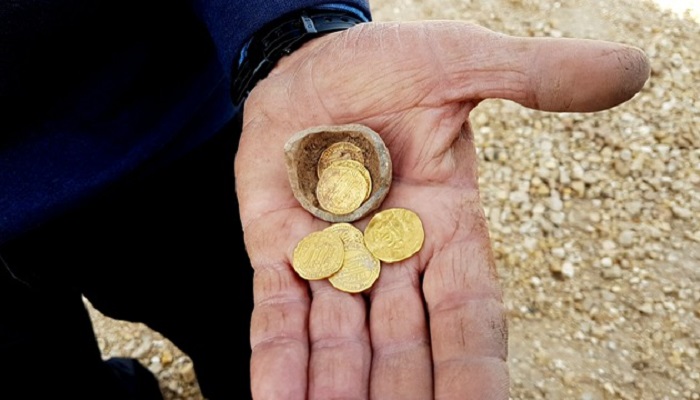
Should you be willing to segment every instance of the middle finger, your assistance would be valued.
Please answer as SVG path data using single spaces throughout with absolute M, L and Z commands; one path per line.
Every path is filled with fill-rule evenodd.
M 309 399 L 343 398 L 348 399 L 368 399 L 368 389 L 371 354 L 366 314 L 366 305 L 362 295 L 346 293 L 336 289 L 326 281 L 311 281 L 312 299 L 309 326 L 309 334 L 311 347 L 309 369 Z
M 370 322 L 373 352 L 371 383 L 372 398 L 384 399 L 388 398 L 428 400 L 432 398 L 432 368 L 430 342 L 416 259 L 416 257 L 396 264 L 382 264 L 382 274 L 372 291 L 371 300 Z

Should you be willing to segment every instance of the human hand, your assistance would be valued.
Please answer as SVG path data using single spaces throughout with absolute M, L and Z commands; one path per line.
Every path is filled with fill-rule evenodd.
M 471 110 L 482 100 L 492 98 L 508 99 L 530 108 L 549 111 L 588 112 L 611 108 L 629 99 L 642 88 L 650 73 L 647 59 L 639 50 L 615 43 L 589 40 L 514 38 L 461 22 L 436 21 L 408 23 L 370 23 L 315 39 L 282 60 L 267 78 L 261 81 L 251 93 L 245 105 L 244 124 L 235 166 L 238 196 L 246 246 L 254 269 L 254 308 L 251 324 L 251 385 L 255 399 L 375 398 L 380 399 L 508 399 L 509 380 L 507 362 L 507 325 L 487 227 L 478 192 L 477 158 L 468 118 Z M 337 125 L 352 123 L 365 124 L 381 135 L 392 157 L 394 180 L 381 208 L 401 207 L 416 211 L 425 226 L 424 248 L 406 261 L 382 266 L 380 277 L 368 294 L 349 294 L 335 289 L 326 281 L 304 281 L 291 267 L 293 249 L 302 238 L 329 225 L 304 210 L 292 194 L 284 159 L 284 143 L 296 132 L 316 125 Z M 354 223 L 362 230 L 369 217 Z

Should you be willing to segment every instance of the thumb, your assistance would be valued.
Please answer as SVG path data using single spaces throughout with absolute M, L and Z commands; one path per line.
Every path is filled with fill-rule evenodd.
M 367 23 L 336 35 L 335 40 L 319 41 L 311 51 L 307 66 L 299 68 L 296 72 L 311 72 L 306 79 L 298 79 L 297 84 L 315 88 L 326 110 L 338 118 L 398 110 L 419 106 L 437 106 L 454 101 L 476 101 L 492 98 L 512 100 L 526 107 L 547 111 L 589 112 L 611 108 L 630 99 L 642 88 L 649 76 L 650 69 L 648 59 L 641 50 L 623 44 L 596 40 L 578 39 L 524 38 L 503 35 L 479 26 L 457 21 L 425 21 L 404 23 Z M 286 87 L 293 93 L 304 93 L 300 88 Z

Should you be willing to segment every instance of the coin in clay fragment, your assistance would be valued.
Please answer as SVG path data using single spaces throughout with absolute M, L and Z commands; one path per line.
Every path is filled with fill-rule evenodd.
M 370 173 L 365 166 L 361 163 L 357 161 L 353 160 L 339 160 L 332 163 L 331 166 L 336 167 L 340 167 L 351 168 L 356 170 L 361 173 L 367 183 L 367 192 L 363 200 L 366 200 L 371 195 L 372 187 L 372 181 Z
M 354 168 L 331 165 L 323 171 L 322 175 L 317 184 L 316 192 L 316 196 L 320 206 L 327 211 L 338 215 L 342 215 L 350 213 L 356 210 L 364 201 L 369 188 L 364 175 L 360 170 Z
M 317 166 L 317 174 L 319 178 L 323 171 L 334 162 L 340 160 L 354 160 L 364 165 L 364 157 L 361 148 L 350 142 L 342 141 L 331 144 L 321 154 Z
M 372 253 L 376 257 L 382 261 L 389 263 L 401 261 L 410 257 L 420 250 L 424 241 L 424 232 L 422 222 L 416 213 L 410 210 L 401 208 L 393 208 L 378 212 L 373 216 L 365 229 L 364 234 L 365 245 Z
M 325 279 L 337 272 L 342 266 L 344 258 L 344 245 L 342 240 L 337 233 L 330 231 L 319 231 L 310 233 L 299 242 L 294 250 L 292 264 L 295 271 L 303 278 L 309 280 L 314 280 Z

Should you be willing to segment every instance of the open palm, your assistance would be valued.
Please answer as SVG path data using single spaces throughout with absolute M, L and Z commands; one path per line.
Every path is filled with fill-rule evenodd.
M 373 398 L 378 399 L 508 399 L 507 326 L 486 223 L 479 200 L 477 158 L 468 119 L 470 111 L 482 100 L 492 98 L 509 99 L 527 107 L 549 111 L 588 112 L 610 108 L 631 98 L 643 85 L 649 74 L 647 59 L 639 50 L 618 44 L 588 40 L 514 38 L 461 22 L 436 21 L 408 23 L 369 23 L 316 39 L 282 60 L 270 75 L 258 84 L 245 104 L 244 125 L 235 167 L 239 203 L 247 250 L 255 271 L 251 342 L 252 347 L 251 374 L 253 395 L 257 399 Z M 306 235 L 330 225 L 307 212 L 292 195 L 284 160 L 284 144 L 295 132 L 318 125 L 337 125 L 363 123 L 379 133 L 389 149 L 393 165 L 392 187 L 381 208 L 402 207 L 415 211 L 424 223 L 425 243 L 418 254 L 400 263 L 383 265 L 380 277 L 368 294 L 349 294 L 334 289 L 327 281 L 304 281 L 290 267 L 294 247 Z M 368 217 L 354 224 L 363 230 Z

